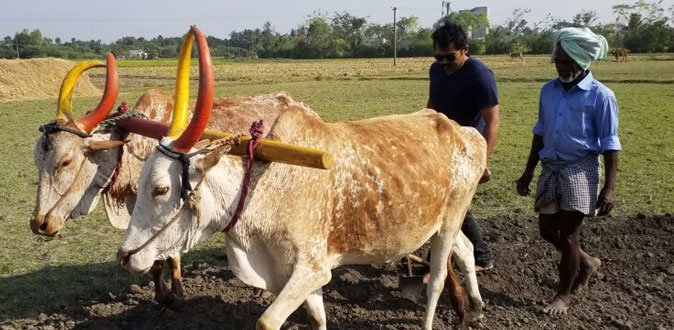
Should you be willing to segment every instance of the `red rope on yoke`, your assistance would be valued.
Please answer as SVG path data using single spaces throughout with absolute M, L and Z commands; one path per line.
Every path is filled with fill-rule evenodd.
M 107 184 L 103 188 L 102 193 L 107 193 L 110 189 L 115 183 L 119 175 L 122 165 L 122 161 L 124 149 L 125 148 L 121 147 L 118 155 L 117 164 L 110 179 Z M 117 113 L 112 116 L 119 116 L 127 112 L 128 108 L 127 104 L 124 100 L 117 109 Z M 124 141 L 124 136 L 123 139 Z
M 229 232 L 237 222 L 244 205 L 247 196 L 250 179 L 251 169 L 253 161 L 254 151 L 258 144 L 263 132 L 264 125 L 262 118 L 260 120 L 253 122 L 250 128 L 251 139 L 248 142 L 247 151 L 248 149 L 248 154 L 240 199 L 232 219 L 223 232 Z

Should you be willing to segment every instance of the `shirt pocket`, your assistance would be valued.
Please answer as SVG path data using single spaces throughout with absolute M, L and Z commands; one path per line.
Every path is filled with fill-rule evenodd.
M 565 124 L 570 135 L 574 137 L 585 138 L 590 124 L 590 117 L 592 106 L 587 100 L 584 99 L 580 100 L 570 100 L 567 106 L 569 106 Z

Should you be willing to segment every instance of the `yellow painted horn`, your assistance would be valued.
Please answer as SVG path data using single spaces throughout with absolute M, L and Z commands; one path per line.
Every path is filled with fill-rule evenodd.
M 177 75 L 177 79 L 175 89 L 175 98 L 174 111 L 172 117 L 172 121 L 167 135 L 175 140 L 180 136 L 187 126 L 188 112 L 189 90 L 190 65 L 192 46 L 194 35 L 191 28 L 183 40 L 180 54 Z
M 61 85 L 58 101 L 56 120 L 74 121 L 73 116 L 72 96 L 74 88 L 79 78 L 85 71 L 95 67 L 106 67 L 102 62 L 95 60 L 86 60 L 78 63 L 68 72 Z

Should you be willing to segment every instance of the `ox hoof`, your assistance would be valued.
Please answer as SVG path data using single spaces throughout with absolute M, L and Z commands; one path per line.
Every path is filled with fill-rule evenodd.
M 169 309 L 176 311 L 180 310 L 184 304 L 184 297 L 177 295 L 173 293 L 166 293 L 164 294 L 156 294 L 154 300 L 161 305 Z

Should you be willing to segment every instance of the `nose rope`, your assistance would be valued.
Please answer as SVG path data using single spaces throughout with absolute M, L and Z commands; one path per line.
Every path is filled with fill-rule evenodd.
M 65 198 L 72 190 L 72 189 L 81 176 L 83 172 L 84 164 L 86 161 L 86 156 L 84 156 L 77 173 L 71 184 L 68 188 L 60 197 L 57 201 L 52 207 L 46 214 L 44 218 L 45 223 L 49 218 L 52 212 L 62 203 Z
M 153 242 L 159 237 L 164 234 L 169 227 L 177 221 L 184 210 L 188 207 L 195 209 L 196 205 L 195 205 L 200 199 L 200 197 L 195 196 L 197 193 L 205 178 L 207 173 L 204 173 L 193 190 L 190 185 L 189 180 L 189 171 L 185 175 L 185 169 L 189 169 L 189 159 L 194 156 L 210 152 L 218 149 L 210 149 L 207 147 L 188 154 L 184 154 L 169 147 L 164 146 L 160 144 L 157 148 L 158 150 L 168 157 L 178 160 L 180 160 L 183 165 L 183 177 L 181 187 L 181 199 L 183 202 L 181 206 L 171 220 L 147 241 L 140 246 L 128 252 L 123 258 L 126 260 L 146 247 Z M 186 198 L 182 198 L 185 185 L 186 180 L 189 188 Z M 225 144 L 219 148 L 223 148 L 229 148 L 227 151 L 231 150 L 231 144 Z M 182 159 L 187 159 L 187 164 L 183 163 Z M 233 141 L 228 143 L 235 143 Z

